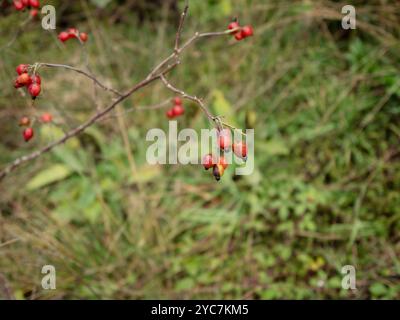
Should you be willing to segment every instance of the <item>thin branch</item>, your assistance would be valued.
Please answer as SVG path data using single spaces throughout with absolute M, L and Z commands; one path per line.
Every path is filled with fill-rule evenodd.
M 177 57 L 177 55 L 174 51 L 173 53 L 162 61 L 155 67 L 153 69 L 149 74 L 148 77 L 152 77 L 155 74 L 171 60 Z
M 208 109 L 201 98 L 199 98 L 196 96 L 192 96 L 186 93 L 182 90 L 175 87 L 165 78 L 164 74 L 163 74 L 159 76 L 161 77 L 160 78 L 166 87 L 172 91 L 182 96 L 182 97 L 193 101 L 199 105 L 205 113 L 206 115 L 211 121 L 216 122 L 217 117 L 212 114 Z
M 201 38 L 212 37 L 223 36 L 231 34 L 238 30 L 239 29 L 231 29 L 233 30 L 229 30 L 218 32 L 199 33 L 197 32 L 179 48 L 178 53 L 179 54 L 189 46 L 195 41 Z
M 45 63 L 38 63 L 38 67 L 43 66 L 51 68 L 62 68 L 74 71 L 87 77 L 93 81 L 95 83 L 101 88 L 106 91 L 109 91 L 113 93 L 118 96 L 122 96 L 123 94 L 112 88 L 108 87 L 100 82 L 96 77 L 91 74 L 90 73 L 78 68 L 71 66 L 63 64 Z
M 182 12 L 178 28 L 176 35 L 174 51 L 177 52 L 179 49 L 179 45 L 183 27 L 188 10 L 189 9 L 188 0 L 186 0 L 185 6 L 183 12 Z
M 236 29 L 231 29 L 233 30 L 228 30 L 219 32 L 215 32 L 201 33 L 197 32 L 179 48 L 174 50 L 174 52 L 162 61 L 153 69 L 149 75 L 149 77 L 152 76 L 165 66 L 165 65 L 173 59 L 175 59 L 179 61 L 179 57 L 182 52 L 194 42 L 200 38 L 211 37 L 223 36 L 231 34 L 236 31 L 238 30 Z
M 198 104 L 205 113 L 210 120 L 211 121 L 212 121 L 217 124 L 218 129 L 222 129 L 222 127 L 227 127 L 233 130 L 239 130 L 239 129 L 222 121 L 220 116 L 214 116 L 206 106 L 201 98 L 199 98 L 196 96 L 192 96 L 188 94 L 182 90 L 175 87 L 169 82 L 163 74 L 159 76 L 161 80 L 167 88 L 180 95 L 184 98 L 191 100 Z M 246 133 L 243 133 L 241 129 L 240 132 L 243 136 L 246 136 Z

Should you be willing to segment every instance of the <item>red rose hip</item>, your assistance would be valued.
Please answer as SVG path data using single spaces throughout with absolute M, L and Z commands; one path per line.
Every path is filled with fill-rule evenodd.
M 36 9 L 32 9 L 30 12 L 30 16 L 33 18 L 37 17 L 38 13 L 38 10 Z
M 204 156 L 202 160 L 202 165 L 204 166 L 205 170 L 207 170 L 211 168 L 212 166 L 213 168 L 214 163 L 214 159 L 212 155 L 210 154 L 208 154 Z
M 179 116 L 184 114 L 184 107 L 183 109 L 182 105 L 175 105 L 172 110 L 173 110 L 174 116 Z
M 225 157 L 224 156 L 220 156 L 219 162 L 218 164 L 222 165 L 224 169 L 224 170 L 228 167 L 228 163 Z
M 243 37 L 244 38 L 248 37 L 253 36 L 254 32 L 252 26 L 248 25 L 242 28 L 241 33 Z
M 234 21 L 235 22 L 231 22 L 228 26 L 229 31 L 230 30 L 239 29 L 231 33 L 234 34 L 235 34 L 239 32 L 240 30 L 239 31 L 240 26 L 238 22 Z
M 48 123 L 52 122 L 53 118 L 51 114 L 49 113 L 44 113 L 40 118 L 40 120 L 44 123 Z
M 182 99 L 179 97 L 175 97 L 174 100 L 174 104 L 177 105 L 182 105 Z
M 24 85 L 29 86 L 32 82 L 32 78 L 26 73 L 24 73 L 22 74 L 17 77 L 17 81 L 20 85 Z
M 21 118 L 19 124 L 21 126 L 29 126 L 31 122 L 29 118 L 26 116 L 25 116 Z
M 175 116 L 173 110 L 171 109 L 167 111 L 166 114 L 169 119 L 175 118 L 173 117 Z
M 40 85 L 41 83 L 41 77 L 37 74 L 35 75 L 34 75 L 31 77 L 32 81 L 32 83 L 35 83 Z
M 70 34 L 66 32 L 61 32 L 58 36 L 59 40 L 62 42 L 64 42 L 70 39 Z
M 234 143 L 232 147 L 234 153 L 237 157 L 241 158 L 245 161 L 247 160 L 248 150 L 247 151 L 247 146 L 246 144 L 242 142 L 237 142 L 239 143 Z
M 22 73 L 27 73 L 28 71 L 28 65 L 24 64 L 21 64 L 16 67 L 16 71 L 18 74 L 19 75 L 24 74 Z
M 40 1 L 38 0 L 29 0 L 29 4 L 32 8 L 36 8 L 36 9 L 40 7 Z
M 227 150 L 231 147 L 231 134 L 230 130 L 226 129 L 222 129 L 219 133 L 218 140 L 220 149 Z
M 30 128 L 26 128 L 23 132 L 23 137 L 25 141 L 26 142 L 30 141 L 33 137 L 34 136 L 34 132 L 33 128 L 29 127 Z
M 84 42 L 86 42 L 88 39 L 88 34 L 83 32 L 79 35 L 81 41 Z
M 38 84 L 34 83 L 32 84 L 28 87 L 28 90 L 32 98 L 32 99 L 36 99 L 37 95 L 38 97 L 41 91 L 41 86 Z
M 14 8 L 19 11 L 23 10 L 25 7 L 22 1 L 18 0 L 14 0 L 13 5 L 14 3 Z

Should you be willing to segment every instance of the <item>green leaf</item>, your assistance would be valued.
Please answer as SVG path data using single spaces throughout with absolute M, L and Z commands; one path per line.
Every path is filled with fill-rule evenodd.
M 30 191 L 38 189 L 53 183 L 59 181 L 63 180 L 72 174 L 71 169 L 64 165 L 56 164 L 40 172 L 26 184 L 26 189 Z

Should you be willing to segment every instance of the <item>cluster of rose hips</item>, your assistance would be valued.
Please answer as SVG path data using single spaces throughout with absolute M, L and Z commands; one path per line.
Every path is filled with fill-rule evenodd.
M 231 138 L 231 131 L 227 129 L 223 129 L 219 131 L 218 138 L 219 148 L 223 151 L 228 151 L 231 147 L 234 154 L 245 161 L 247 160 L 247 145 L 241 141 L 232 143 Z M 212 154 L 208 154 L 203 157 L 202 164 L 206 170 L 213 168 L 213 174 L 216 180 L 219 181 L 223 175 L 228 165 L 226 158 L 221 154 L 218 160 Z
M 239 41 L 251 36 L 253 36 L 254 33 L 253 28 L 251 25 L 248 25 L 241 27 L 237 21 L 233 21 L 228 25 L 228 29 L 231 30 L 236 30 L 231 33 L 234 35 L 235 39 Z
M 41 89 L 41 78 L 37 73 L 30 75 L 29 72 L 30 66 L 25 64 L 21 64 L 17 66 L 16 71 L 18 73 L 18 77 L 16 78 L 14 82 L 14 86 L 16 89 L 24 87 L 27 87 L 28 91 L 32 98 L 32 99 L 36 99 L 36 97 L 40 95 Z
M 168 110 L 166 114 L 169 119 L 172 119 L 179 116 L 183 115 L 185 111 L 183 107 L 183 103 L 181 98 L 179 97 L 175 97 L 173 100 L 173 104 L 174 104 L 172 108 Z
M 33 100 L 39 95 L 41 91 L 41 77 L 36 72 L 30 73 L 32 67 L 26 64 L 21 64 L 16 67 L 16 71 L 18 75 L 14 82 L 14 87 L 18 89 L 18 88 L 27 87 L 28 91 Z M 34 130 L 31 126 L 32 122 L 30 118 L 25 116 L 20 119 L 20 126 L 26 127 L 23 133 L 23 137 L 26 142 L 30 141 L 34 135 Z M 41 123 L 48 123 L 52 122 L 52 115 L 49 113 L 44 113 L 40 118 Z
M 59 40 L 64 43 L 70 39 L 80 39 L 80 41 L 85 42 L 88 40 L 88 34 L 84 32 L 80 32 L 75 28 L 70 28 L 66 31 L 64 31 L 59 34 L 58 37 Z
M 34 136 L 34 130 L 32 126 L 32 122 L 30 118 L 26 116 L 25 116 L 20 119 L 19 125 L 22 127 L 26 127 L 23 132 L 23 137 L 25 141 L 26 142 L 30 141 Z M 40 120 L 43 123 L 51 123 L 53 119 L 52 115 L 49 113 L 45 113 L 41 115 Z
M 13 0 L 14 8 L 19 11 L 21 11 L 25 9 L 26 8 L 31 9 L 30 14 L 32 17 L 36 17 L 38 14 L 38 10 L 37 10 L 40 6 L 40 1 L 38 0 Z

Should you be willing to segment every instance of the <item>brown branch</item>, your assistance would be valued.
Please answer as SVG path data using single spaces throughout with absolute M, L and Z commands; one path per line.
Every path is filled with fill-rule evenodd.
M 218 32 L 199 33 L 197 32 L 183 44 L 177 53 L 179 54 L 180 53 L 189 46 L 195 41 L 201 38 L 211 37 L 222 36 L 228 35 L 233 33 L 234 32 L 238 30 L 236 29 L 231 29 L 233 30 L 229 30 Z
M 188 10 L 189 6 L 188 4 L 188 0 L 186 0 L 185 6 L 183 12 L 182 12 L 178 28 L 176 35 L 174 51 L 176 52 L 179 50 L 179 46 L 181 34 L 183 29 L 183 27 Z

